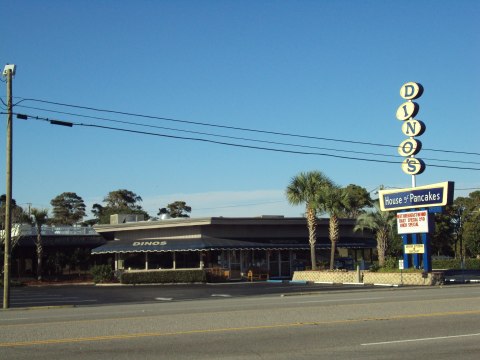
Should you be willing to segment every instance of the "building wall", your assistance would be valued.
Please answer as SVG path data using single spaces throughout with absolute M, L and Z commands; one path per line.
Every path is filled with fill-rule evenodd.
M 190 227 L 184 227 L 176 228 L 172 227 L 166 228 L 149 229 L 130 231 L 115 232 L 115 240 L 129 240 L 133 241 L 148 240 L 156 240 L 171 239 L 180 238 L 184 239 L 189 238 L 201 238 L 201 231 L 200 226 L 194 226 Z

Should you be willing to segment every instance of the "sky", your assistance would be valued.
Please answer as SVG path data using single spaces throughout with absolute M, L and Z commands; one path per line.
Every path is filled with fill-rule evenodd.
M 425 160 L 427 170 L 416 178 L 417 186 L 454 180 L 456 197 L 480 189 L 480 69 L 480 2 L 475 0 L 435 1 L 278 0 L 158 1 L 137 0 L 59 1 L 24 0 L 4 4 L 0 63 L 17 65 L 13 81 L 14 113 L 29 114 L 28 120 L 13 119 L 13 197 L 22 207 L 51 208 L 50 200 L 64 192 L 75 192 L 84 199 L 89 215 L 92 204 L 101 202 L 110 191 L 127 188 L 143 198 L 141 205 L 152 217 L 170 202 L 182 200 L 192 207 L 191 217 L 280 215 L 301 217 L 304 207 L 288 205 L 284 190 L 297 173 L 319 170 L 340 186 L 355 184 L 366 188 L 374 198 L 378 187 L 411 188 L 411 177 L 403 172 L 397 146 L 406 138 L 394 114 L 403 101 L 398 91 L 404 83 L 414 81 L 422 84 L 425 92 L 417 101 L 420 109 L 416 118 L 426 123 L 426 131 L 419 139 L 424 147 L 416 157 Z M 6 106 L 1 103 L 0 149 L 6 148 Z M 44 119 L 74 122 L 74 127 L 54 126 Z M 6 83 L 0 82 L 0 98 L 6 103 Z M 1 150 L 0 173 L 5 173 L 5 150 Z M 0 189 L 5 189 L 5 176 L 0 176 Z

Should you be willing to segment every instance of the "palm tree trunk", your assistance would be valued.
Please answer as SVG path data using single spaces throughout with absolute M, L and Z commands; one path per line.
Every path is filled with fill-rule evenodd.
M 386 231 L 384 230 L 379 230 L 377 233 L 377 250 L 378 256 L 379 266 L 382 267 L 385 265 L 385 256 L 387 248 L 388 235 Z
M 313 270 L 317 270 L 316 259 L 316 216 L 315 211 L 311 208 L 307 207 L 306 211 L 307 217 L 307 222 L 309 233 L 309 238 L 311 257 L 311 269 Z
M 329 225 L 329 235 L 331 243 L 330 265 L 330 270 L 334 270 L 335 253 L 336 249 L 336 245 L 339 235 L 339 230 L 338 219 L 336 215 L 332 214 L 330 218 Z
M 37 236 L 36 246 L 37 258 L 37 280 L 41 281 L 42 279 L 42 266 L 43 250 L 42 241 L 41 237 L 40 230 L 36 230 L 38 231 Z

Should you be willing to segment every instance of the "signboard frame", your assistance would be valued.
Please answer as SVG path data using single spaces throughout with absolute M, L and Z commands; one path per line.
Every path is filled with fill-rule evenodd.
M 424 254 L 425 252 L 425 245 L 423 244 L 405 244 L 404 247 L 404 253 L 407 254 Z
M 399 235 L 406 234 L 414 234 L 429 233 L 429 212 L 425 208 L 425 210 L 405 212 L 399 212 L 396 214 L 397 222 L 397 231 Z
M 454 182 L 449 181 L 445 182 L 409 188 L 390 190 L 379 190 L 379 197 L 380 207 L 382 211 L 393 211 L 419 208 L 445 206 L 453 203 Z

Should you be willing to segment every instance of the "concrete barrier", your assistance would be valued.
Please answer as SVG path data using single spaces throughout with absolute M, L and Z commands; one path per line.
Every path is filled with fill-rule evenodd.
M 360 271 L 360 274 L 355 271 L 296 271 L 293 276 L 293 281 L 304 281 L 320 283 L 331 283 L 338 284 L 357 283 L 383 285 L 408 285 L 429 286 L 443 284 L 443 273 L 439 272 L 427 273 L 425 275 L 419 272 L 412 273 L 408 272 L 400 273 L 396 272 L 390 273 L 380 272 Z

